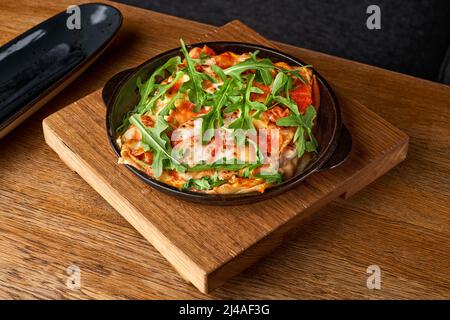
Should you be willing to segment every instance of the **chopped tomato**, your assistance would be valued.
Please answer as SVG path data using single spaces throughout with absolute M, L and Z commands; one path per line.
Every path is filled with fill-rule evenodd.
M 203 72 L 204 69 L 202 65 L 198 64 L 197 65 L 196 63 L 195 68 L 198 72 Z
M 237 186 L 244 187 L 251 187 L 255 185 L 255 180 L 254 178 L 250 178 L 238 177 L 238 176 L 234 179 L 236 179 L 236 182 L 234 184 Z
M 144 161 L 149 164 L 152 164 L 153 160 L 153 153 L 147 151 L 147 152 L 144 153 Z
M 183 84 L 184 82 L 183 78 L 182 77 L 167 91 L 169 95 L 172 95 L 177 93 Z
M 202 53 L 203 51 L 206 55 L 210 56 L 212 56 L 216 55 L 215 51 L 211 48 L 205 45 L 202 50 Z
M 135 149 L 132 149 L 131 152 L 132 155 L 140 159 L 141 160 L 143 159 L 144 155 L 145 152 L 143 148 L 139 148 Z
M 225 69 L 230 67 L 236 64 L 237 60 L 236 59 L 236 55 L 228 51 L 214 57 L 216 63 L 220 68 Z
M 268 110 L 263 113 L 264 117 L 265 117 L 271 121 L 271 122 L 276 123 L 277 121 L 278 120 L 285 117 L 289 115 L 290 112 L 288 108 L 283 108 L 279 106 L 276 106 Z
M 269 87 L 261 83 L 255 81 L 252 85 L 264 91 L 265 92 L 260 94 L 258 93 L 251 93 L 250 100 L 259 102 L 264 103 L 267 97 L 271 90 Z
M 144 125 L 148 127 L 152 127 L 154 126 L 154 122 L 152 118 L 151 117 L 147 115 L 143 115 L 142 117 L 141 115 L 141 120 Z
M 175 170 L 171 170 L 170 172 L 169 170 L 169 174 L 172 178 L 176 179 L 179 179 L 179 175 L 177 171 Z
M 295 103 L 297 104 L 299 111 L 303 114 L 309 106 L 313 103 L 311 86 L 303 83 L 298 85 L 295 89 L 290 91 L 290 96 Z
M 284 62 L 277 62 L 273 64 L 278 67 L 283 69 L 288 70 L 292 69 L 293 68 L 286 63 Z
M 168 121 L 174 128 L 186 122 L 195 118 L 196 117 L 200 114 L 204 113 L 204 109 L 199 112 L 194 112 L 194 109 L 195 105 L 189 101 L 184 101 L 184 102 L 173 110 L 169 116 Z
M 215 54 L 214 50 L 210 48 L 205 45 L 203 48 L 197 47 L 192 48 L 189 53 L 189 56 L 194 59 L 198 59 L 200 56 L 200 55 L 202 52 L 209 56 L 211 56 L 215 55 Z
M 199 56 L 201 52 L 202 49 L 199 47 L 196 47 L 192 48 L 189 52 L 189 56 L 194 59 L 200 58 L 199 57 Z
M 202 83 L 203 90 L 204 89 L 206 90 L 212 87 L 213 85 L 213 83 L 209 80 L 204 80 Z
M 152 164 L 153 160 L 153 153 L 148 151 L 146 153 L 141 147 L 140 149 L 132 151 L 132 155 L 136 157 L 136 158 L 149 164 Z

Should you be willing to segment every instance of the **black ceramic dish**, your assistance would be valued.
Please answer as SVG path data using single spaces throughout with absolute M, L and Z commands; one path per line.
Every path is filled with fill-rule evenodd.
M 127 166 L 135 175 L 151 186 L 159 190 L 186 200 L 212 205 L 235 205 L 255 202 L 271 198 L 294 187 L 310 175 L 319 171 L 331 169 L 345 161 L 351 151 L 352 139 L 347 129 L 342 125 L 340 108 L 337 100 L 331 88 L 327 83 L 318 73 L 314 71 L 319 83 L 321 95 L 321 103 L 317 119 L 318 132 L 316 136 L 320 146 L 319 153 L 306 169 L 292 178 L 279 184 L 269 188 L 262 194 L 257 193 L 226 195 L 212 195 L 180 190 L 156 180 L 131 166 Z M 160 66 L 170 58 L 176 55 L 180 55 L 179 49 L 173 49 L 150 59 L 134 69 L 127 70 L 116 75 L 106 84 L 103 90 L 103 99 L 107 107 L 106 116 L 106 127 L 109 140 L 116 154 L 120 157 L 120 150 L 116 142 L 116 129 L 121 123 L 127 112 L 134 108 L 139 100 L 139 95 L 136 84 L 137 78 L 147 79 L 156 68 Z M 274 62 L 283 61 L 293 65 L 305 65 L 302 61 L 277 50 L 253 44 L 230 42 L 208 42 L 193 44 L 187 47 L 208 45 L 218 53 L 226 51 L 233 51 L 238 53 L 259 51 L 258 57 L 269 58 Z
M 75 21 L 68 19 L 75 13 L 70 10 L 62 12 L 56 15 L 27 31 L 0 48 L 0 139 L 27 117 L 60 91 L 79 75 L 83 69 L 93 62 L 112 40 L 120 28 L 122 21 L 122 14 L 116 9 L 108 5 L 96 3 L 79 5 L 80 29 L 72 28 L 71 23 Z

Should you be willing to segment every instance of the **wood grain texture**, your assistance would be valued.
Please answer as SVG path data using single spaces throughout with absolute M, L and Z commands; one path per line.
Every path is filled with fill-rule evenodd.
M 355 101 L 340 98 L 341 106 L 344 111 L 344 121 L 354 138 L 354 147 L 350 157 L 342 168 L 314 174 L 300 186 L 285 194 L 257 204 L 234 207 L 214 207 L 189 203 L 161 193 L 147 186 L 122 166 L 117 165 L 117 158 L 113 153 L 106 138 L 103 100 L 99 90 L 83 98 L 44 120 L 44 132 L 46 141 L 59 155 L 66 164 L 78 173 L 139 231 L 180 273 L 184 278 L 191 282 L 202 292 L 206 293 L 218 287 L 226 280 L 242 271 L 279 245 L 287 232 L 329 202 L 342 195 L 353 194 L 393 167 L 406 157 L 408 137 Z M 245 41 L 271 46 L 271 43 L 238 21 L 234 21 L 198 40 L 222 40 Z M 151 56 L 159 53 L 149 49 L 146 55 Z M 190 39 L 188 33 L 183 38 Z
M 180 278 L 160 254 L 77 174 L 72 172 L 44 142 L 41 122 L 46 116 L 97 89 L 116 72 L 144 61 L 139 55 L 140 45 L 166 50 L 177 45 L 176 40 L 166 47 L 156 40 L 177 38 L 187 31 L 193 36 L 200 37 L 214 28 L 208 26 L 113 3 L 124 13 L 125 23 L 117 41 L 89 70 L 46 106 L 0 142 L 0 298 L 69 298 L 73 299 L 114 298 L 166 299 L 201 298 L 235 299 L 380 298 L 450 298 L 450 281 L 446 271 L 450 265 L 450 215 L 449 208 L 450 161 L 448 151 L 450 113 L 441 111 L 448 109 L 450 98 L 449 87 L 280 43 L 283 50 L 312 64 L 343 95 L 355 98 L 409 135 L 411 139 L 408 159 L 349 200 L 338 200 L 320 210 L 320 214 L 299 229 L 274 252 L 209 295 L 201 294 Z M 46 18 L 66 8 L 73 1 L 39 1 L 2 1 L 0 8 L 0 43 L 4 43 Z M 382 268 L 382 290 L 369 291 L 366 286 L 366 267 L 376 263 Z M 76 263 L 81 269 L 81 290 L 71 290 L 66 287 L 66 267 Z M 157 27 L 170 25 L 170 29 Z

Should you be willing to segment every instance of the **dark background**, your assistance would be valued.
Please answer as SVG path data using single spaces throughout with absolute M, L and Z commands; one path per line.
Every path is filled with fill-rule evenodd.
M 450 0 L 331 0 L 327 1 L 311 0 L 260 1 L 254 0 L 229 1 L 221 0 L 198 1 L 188 0 L 115 0 L 120 2 L 218 26 L 222 25 L 234 19 L 239 19 L 268 38 L 354 60 L 423 78 L 450 84 L 449 48 L 450 40 Z M 367 8 L 371 3 L 381 7 L 381 30 L 369 30 L 366 26 L 366 21 L 369 16 L 366 12 Z

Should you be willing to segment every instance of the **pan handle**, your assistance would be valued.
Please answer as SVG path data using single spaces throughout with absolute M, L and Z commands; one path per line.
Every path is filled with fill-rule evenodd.
M 113 95 L 118 87 L 134 70 L 134 68 L 130 68 L 122 71 L 116 74 L 107 81 L 102 90 L 102 98 L 105 105 L 106 106 L 108 106 Z
M 329 159 L 322 165 L 319 171 L 329 170 L 337 167 L 347 160 L 349 156 L 352 149 L 352 138 L 350 133 L 348 129 L 343 125 L 342 126 L 340 136 L 338 140 L 338 144 L 336 149 Z

